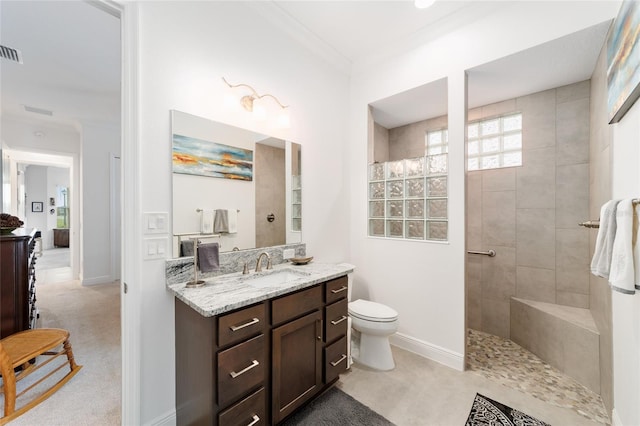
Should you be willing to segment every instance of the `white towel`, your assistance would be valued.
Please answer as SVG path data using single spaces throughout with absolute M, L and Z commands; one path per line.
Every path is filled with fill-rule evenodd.
M 626 199 L 621 201 L 617 206 L 616 213 L 616 230 L 612 253 L 611 267 L 609 277 L 609 281 L 613 289 L 619 292 L 627 294 L 635 294 L 636 274 L 634 263 L 634 207 L 631 199 Z
M 213 232 L 214 216 L 214 212 L 211 210 L 201 210 L 201 228 L 200 230 L 202 234 L 212 234 Z
M 213 228 L 215 233 L 237 233 L 237 209 L 215 209 L 214 223 Z
M 238 229 L 238 218 L 237 209 L 229 209 L 228 212 L 228 233 L 237 233 Z
M 600 215 L 599 228 L 597 236 L 594 254 L 591 263 L 591 271 L 594 275 L 605 278 L 609 278 L 613 246 L 616 232 L 616 207 L 620 200 L 610 200 L 601 207 Z

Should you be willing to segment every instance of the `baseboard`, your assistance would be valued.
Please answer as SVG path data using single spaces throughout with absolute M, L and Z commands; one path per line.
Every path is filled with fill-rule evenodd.
M 615 408 L 612 411 L 612 419 L 611 417 L 612 422 L 612 426 L 624 426 Z
M 400 333 L 394 333 L 390 338 L 390 343 L 396 346 L 437 362 L 459 371 L 464 371 L 464 355 L 449 350 Z
M 105 284 L 113 282 L 112 276 L 108 275 L 103 275 L 105 276 L 100 276 L 86 279 L 84 278 L 81 279 L 81 284 L 84 286 L 88 286 L 101 284 Z
M 147 423 L 148 425 L 159 426 L 172 426 L 176 425 L 177 420 L 176 415 L 176 410 L 171 410 L 163 415 L 159 416 Z

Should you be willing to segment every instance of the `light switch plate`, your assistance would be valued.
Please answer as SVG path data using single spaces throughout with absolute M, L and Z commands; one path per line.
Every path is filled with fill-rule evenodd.
M 284 249 L 283 252 L 283 259 L 290 259 L 295 257 L 295 250 L 293 249 Z
M 144 259 L 147 260 L 165 259 L 166 257 L 167 239 L 163 237 L 161 238 L 150 238 L 148 237 L 143 239 L 143 249 Z
M 168 229 L 167 227 L 168 221 L 168 212 L 144 212 L 143 215 L 143 234 L 160 234 L 167 233 Z

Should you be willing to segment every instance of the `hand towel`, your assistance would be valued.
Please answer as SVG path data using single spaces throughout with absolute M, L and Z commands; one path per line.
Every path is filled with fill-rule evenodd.
M 228 233 L 237 233 L 238 215 L 237 209 L 232 209 L 228 210 Z
M 194 248 L 194 241 L 192 240 L 184 240 L 186 241 L 181 241 L 180 246 L 180 256 L 193 256 Z
M 636 276 L 634 264 L 633 242 L 634 216 L 634 207 L 631 199 L 626 199 L 621 201 L 617 206 L 616 213 L 616 231 L 613 245 L 611 265 L 609 279 L 613 290 L 627 294 L 635 294 L 635 280 Z
M 594 275 L 605 278 L 609 278 L 613 245 L 616 232 L 616 207 L 620 200 L 610 200 L 601 207 L 600 216 L 600 224 L 597 236 L 594 254 L 591 263 L 591 271 Z
M 200 230 L 202 234 L 212 234 L 214 231 L 214 215 L 212 210 L 202 210 L 201 213 L 201 230 Z
M 199 270 L 202 272 L 213 272 L 219 270 L 219 243 L 209 243 L 205 244 L 198 244 L 198 258 Z
M 215 233 L 228 233 L 229 229 L 228 210 L 220 209 L 215 210 L 215 215 L 213 228 Z

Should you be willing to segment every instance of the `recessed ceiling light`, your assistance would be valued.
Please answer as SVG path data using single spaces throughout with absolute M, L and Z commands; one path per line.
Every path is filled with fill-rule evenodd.
M 434 4 L 436 0 L 414 0 L 414 4 L 416 8 L 420 9 L 424 9 L 429 7 L 433 5 Z

